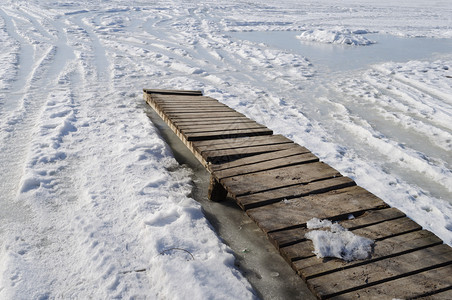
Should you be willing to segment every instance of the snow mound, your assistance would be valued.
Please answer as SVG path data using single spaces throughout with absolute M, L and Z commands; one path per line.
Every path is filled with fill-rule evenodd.
M 368 258 L 370 255 L 374 241 L 370 239 L 358 236 L 349 231 L 337 223 L 333 223 L 328 220 L 321 220 L 317 218 L 314 218 L 307 222 L 307 228 L 310 229 L 329 228 L 329 230 L 314 230 L 309 232 L 304 236 L 308 239 L 312 240 L 314 247 L 314 252 L 318 258 L 330 257 L 334 257 L 349 261 L 364 259 Z
M 357 46 L 364 46 L 369 45 L 377 43 L 368 39 L 361 34 L 368 33 L 368 32 L 364 30 L 360 30 L 352 31 L 348 29 L 334 30 L 314 29 L 316 30 L 307 30 L 300 34 L 297 38 L 304 41 L 319 42 L 323 43 L 336 44 L 350 45 Z

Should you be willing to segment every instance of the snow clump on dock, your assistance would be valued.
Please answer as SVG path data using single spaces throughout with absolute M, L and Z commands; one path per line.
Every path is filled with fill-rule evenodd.
M 371 254 L 374 241 L 370 239 L 356 235 L 346 229 L 337 223 L 333 223 L 328 220 L 321 220 L 317 218 L 314 218 L 307 222 L 307 229 L 330 229 L 328 230 L 313 230 L 305 234 L 305 238 L 312 240 L 314 247 L 314 253 L 318 258 L 331 257 L 335 257 L 347 261 L 359 260 L 368 258 Z

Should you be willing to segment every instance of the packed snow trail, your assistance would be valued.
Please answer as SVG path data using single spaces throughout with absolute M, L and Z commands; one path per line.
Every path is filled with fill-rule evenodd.
M 2 97 L 2 180 L 2 208 L 15 208 L 2 211 L 2 226 L 0 292 L 2 299 L 87 298 L 127 298 L 131 297 L 168 298 L 183 298 L 189 295 L 195 298 L 254 298 L 250 286 L 234 267 L 233 255 L 218 239 L 202 215 L 199 205 L 186 196 L 191 192 L 189 171 L 179 167 L 145 114 L 140 98 L 141 82 L 131 89 L 126 80 L 120 80 L 123 66 L 111 63 L 117 58 L 107 57 L 106 48 L 100 44 L 96 25 L 91 24 L 97 16 L 91 13 L 62 15 L 49 13 L 47 9 L 32 4 L 27 6 L 13 5 L 2 10 L 5 42 L 15 45 L 12 66 L 5 80 L 7 96 Z M 34 58 L 31 69 L 24 63 L 30 54 Z M 185 249 L 193 255 L 193 261 L 188 254 L 172 248 Z
M 0 216 L 0 299 L 49 298 L 186 298 L 246 299 L 255 297 L 251 287 L 234 266 L 234 256 L 215 234 L 205 219 L 199 205 L 191 197 L 190 171 L 177 164 L 170 151 L 146 115 L 141 93 L 142 88 L 199 89 L 257 121 L 307 147 L 322 159 L 438 235 L 448 244 L 452 244 L 451 161 L 451 55 L 441 55 L 421 61 L 380 64 L 360 70 L 327 74 L 302 55 L 231 37 L 233 31 L 259 30 L 336 31 L 339 24 L 341 32 L 386 32 L 397 35 L 452 38 L 451 4 L 421 1 L 381 2 L 349 0 L 339 5 L 330 0 L 301 4 L 297 1 L 211 2 L 193 3 L 185 1 L 154 2 L 150 1 L 60 2 L 37 1 L 5 1 L 0 10 Z

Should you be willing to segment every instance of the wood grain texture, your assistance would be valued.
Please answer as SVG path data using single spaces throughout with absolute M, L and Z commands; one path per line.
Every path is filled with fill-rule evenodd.
M 229 191 L 233 190 L 235 195 L 239 196 L 249 194 L 265 191 L 271 189 L 280 188 L 292 185 L 301 184 L 307 184 L 316 181 L 329 178 L 340 177 L 341 175 L 338 171 L 321 162 L 316 162 L 312 163 L 286 167 L 269 171 L 264 171 L 256 173 L 231 177 L 221 180 L 221 182 Z
M 452 253 L 449 246 L 443 244 L 396 256 L 376 261 L 370 264 L 361 265 L 349 269 L 341 270 L 340 273 L 333 273 L 307 280 L 308 285 L 322 298 L 334 296 L 344 293 L 351 292 L 352 290 L 365 288 L 370 285 L 374 285 L 393 280 L 413 274 L 441 267 L 452 262 Z
M 337 300 L 348 299 L 368 299 L 372 300 L 389 299 L 410 299 L 435 300 L 448 300 L 452 299 L 452 265 L 448 265 L 398 279 L 387 282 L 381 284 L 375 285 L 337 296 L 332 298 Z M 446 289 L 445 291 L 437 293 L 435 291 L 441 290 Z
M 217 112 L 205 114 L 205 116 L 203 116 L 197 113 L 169 113 L 165 115 L 170 119 L 180 119 L 178 120 L 185 119 L 207 119 L 205 118 L 215 119 L 219 118 L 219 119 L 223 118 L 238 117 L 243 117 L 243 115 L 237 112 L 233 111 L 230 111 L 226 112 Z
M 383 222 L 400 218 L 405 217 L 405 214 L 396 208 L 384 208 L 386 209 L 373 210 L 367 211 L 361 215 L 357 215 L 354 219 L 350 219 L 344 220 L 343 217 L 338 219 L 334 217 L 328 217 L 330 220 L 337 221 L 341 220 L 341 226 L 350 230 L 363 227 L 369 226 Z M 285 247 L 289 245 L 292 245 L 301 241 L 306 241 L 304 236 L 306 232 L 306 227 L 304 223 L 303 227 L 296 228 L 273 232 L 268 233 L 269 239 L 274 243 L 277 248 Z
M 210 171 L 215 172 L 223 171 L 229 169 L 241 168 L 242 167 L 252 165 L 269 163 L 271 161 L 280 159 L 296 155 L 310 154 L 314 157 L 307 149 L 294 143 L 286 143 L 284 144 L 279 144 L 260 146 L 263 147 L 267 147 L 273 149 L 275 148 L 279 150 L 275 151 L 268 151 L 269 153 L 260 154 L 238 160 L 233 162 L 227 163 L 211 166 Z M 239 148 L 239 152 L 244 148 Z M 276 147 L 285 147 L 279 149 Z
M 181 95 L 202 95 L 202 92 L 198 90 L 174 90 L 154 89 L 143 89 L 144 92 L 148 94 L 162 94 Z
M 320 259 L 316 257 L 303 256 L 307 258 L 297 260 L 293 262 L 294 268 L 303 278 L 308 279 L 320 276 L 323 274 L 340 271 L 353 266 L 372 263 L 378 259 L 394 256 L 404 253 L 430 246 L 442 244 L 441 240 L 430 232 L 423 230 L 419 230 L 419 225 L 411 221 L 412 225 L 406 222 L 399 222 L 399 219 L 395 221 L 391 221 L 356 230 L 352 233 L 375 240 L 373 251 L 368 259 L 364 261 L 356 260 L 358 261 L 346 262 L 336 258 L 326 259 Z M 305 253 L 298 251 L 307 247 L 293 246 L 284 248 L 284 255 L 289 259 L 293 260 L 298 259 L 298 253 Z M 391 225 L 395 225 L 391 230 L 387 230 Z M 408 218 L 402 218 L 403 221 Z M 305 243 L 311 243 L 310 241 Z M 313 249 L 311 244 L 311 250 Z
M 252 121 L 238 120 L 224 120 L 224 121 L 213 124 L 209 123 L 203 124 L 205 123 L 197 122 L 190 122 L 180 123 L 176 124 L 176 127 L 180 130 L 202 129 L 206 129 L 214 127 L 230 128 L 241 127 L 246 127 L 244 126 L 253 127 L 251 126 L 258 127 L 264 127 L 264 126 L 258 123 Z
M 310 153 L 305 153 L 303 154 L 299 154 L 266 161 L 227 169 L 213 172 L 213 175 L 219 180 L 235 176 L 255 173 L 258 172 L 270 170 L 287 167 L 300 164 L 317 162 L 318 158 L 314 155 Z M 271 152 L 272 153 L 280 152 L 281 151 Z
M 248 195 L 244 194 L 244 195 L 235 196 L 235 198 L 241 207 L 247 210 L 248 209 L 277 202 L 284 199 L 289 199 L 306 196 L 312 194 L 321 194 L 332 190 L 339 189 L 356 185 L 354 181 L 347 177 L 341 177 L 343 176 L 310 182 L 303 182 L 299 184 L 291 186 L 286 186 L 279 188 L 258 192 Z
M 194 143 L 194 145 L 197 151 L 211 150 L 227 149 L 231 148 L 251 146 L 260 145 L 274 144 L 285 143 L 293 143 L 292 141 L 280 135 L 272 135 L 263 137 L 261 136 L 246 137 L 236 138 L 227 138 L 219 140 L 213 141 L 202 141 Z M 216 147 L 222 147 L 220 148 L 214 148 Z
M 269 131 L 271 131 L 266 127 L 262 125 L 255 123 L 232 123 L 228 124 L 216 124 L 208 126 L 186 126 L 182 127 L 178 126 L 178 127 L 183 133 L 187 134 L 201 132 L 212 132 L 216 131 L 235 130 L 261 129 L 265 129 Z
M 217 131 L 203 132 L 183 133 L 187 140 L 190 141 L 208 140 L 221 139 L 229 137 L 251 136 L 266 135 L 270 135 L 274 132 L 266 128 L 259 128 L 255 129 L 251 129 L 241 130 L 237 129 L 225 130 Z
M 361 187 L 355 186 L 334 190 L 325 193 L 305 196 L 305 197 L 291 199 L 282 201 L 269 205 L 253 209 L 247 211 L 248 215 L 266 232 L 284 229 L 289 227 L 305 225 L 305 223 L 315 217 L 322 219 L 337 219 L 341 217 L 345 219 L 350 215 L 359 214 L 368 210 L 372 210 L 388 206 L 382 200 Z
M 290 148 L 294 145 L 286 143 L 287 144 L 280 144 L 260 146 L 254 146 L 239 148 L 235 148 L 219 150 L 205 151 L 202 152 L 201 155 L 205 160 L 212 163 L 207 167 L 212 174 L 211 168 L 219 165 L 232 164 L 241 159 L 248 158 L 252 158 L 258 155 L 269 153 Z
M 412 285 L 417 285 L 420 287 L 424 286 L 431 291 L 423 295 L 419 295 L 413 296 L 413 299 L 426 300 L 448 300 L 452 299 L 452 285 L 450 277 L 450 274 L 452 274 L 451 266 L 447 266 L 447 267 L 435 269 L 430 271 L 419 274 L 412 277 L 406 278 L 408 280 L 402 280 L 393 283 L 395 284 L 387 288 L 394 288 L 400 285 L 405 284 L 406 288 L 402 290 L 400 294 L 407 288 L 407 295 L 414 291 L 409 287 Z M 375 294 L 380 294 L 380 295 L 386 291 L 386 289 L 383 290 L 377 289 L 380 286 L 376 286 Z M 438 279 L 442 280 L 439 284 Z M 443 289 L 439 288 L 444 285 Z M 436 291 L 440 290 L 440 292 Z

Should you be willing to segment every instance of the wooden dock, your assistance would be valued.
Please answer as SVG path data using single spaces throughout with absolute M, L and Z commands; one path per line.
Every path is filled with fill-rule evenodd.
M 222 201 L 228 193 L 246 213 L 258 224 L 288 263 L 306 282 L 311 291 L 320 299 L 452 299 L 452 249 L 432 233 L 423 229 L 397 209 L 389 207 L 386 203 L 321 161 L 307 149 L 280 135 L 276 135 L 269 129 L 212 98 L 204 96 L 198 91 L 145 90 L 144 94 L 145 100 L 159 115 L 208 170 L 212 174 L 208 197 L 216 201 Z M 313 243 L 304 237 L 307 232 L 306 223 L 314 217 L 338 222 L 355 234 L 375 240 L 373 251 L 368 259 L 349 262 L 334 258 L 320 259 L 313 254 Z

